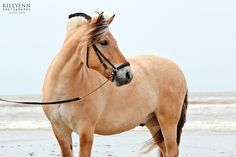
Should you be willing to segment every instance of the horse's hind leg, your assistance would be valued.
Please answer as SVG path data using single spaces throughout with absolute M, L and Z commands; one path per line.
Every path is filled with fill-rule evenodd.
M 73 157 L 72 143 L 72 139 L 71 135 L 72 131 L 68 129 L 69 130 L 60 128 L 57 127 L 52 124 L 52 128 L 55 135 L 60 146 L 61 152 L 62 157 Z
M 164 137 L 164 141 L 166 148 L 166 154 L 165 152 L 166 157 L 178 157 L 178 153 L 179 153 L 178 149 L 177 140 L 176 142 L 177 134 L 176 136 L 177 128 L 175 124 L 171 124 L 167 126 L 166 123 L 165 125 L 161 125 L 162 129 L 162 133 Z
M 164 139 L 165 146 L 166 150 L 166 152 L 164 156 L 169 157 L 178 157 L 178 153 L 179 153 L 178 149 L 177 136 L 177 127 L 181 113 L 181 111 L 182 105 L 178 105 L 172 106 L 174 104 L 171 104 L 165 103 L 165 106 L 161 106 L 161 105 L 158 107 L 157 114 L 156 114 L 159 124 L 161 128 L 161 133 Z
M 166 152 L 165 156 L 168 157 L 178 157 L 179 152 L 178 147 L 178 146 L 180 142 L 180 138 L 182 131 L 182 129 L 186 120 L 186 113 L 188 102 L 188 95 L 186 92 L 183 103 L 181 100 L 181 97 L 175 96 L 174 99 L 170 97 L 166 98 L 168 99 L 163 99 L 159 105 L 156 112 L 156 116 L 161 128 L 161 132 L 164 138 L 165 148 L 166 146 Z

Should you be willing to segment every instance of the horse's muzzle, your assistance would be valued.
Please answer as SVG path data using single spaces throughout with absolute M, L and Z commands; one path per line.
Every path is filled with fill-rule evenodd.
M 116 86 L 120 86 L 130 83 L 133 77 L 133 75 L 132 71 L 128 62 L 125 64 L 123 64 L 117 67 L 118 68 L 114 71 L 112 72 L 114 73 L 113 76 L 113 80 L 116 85 Z

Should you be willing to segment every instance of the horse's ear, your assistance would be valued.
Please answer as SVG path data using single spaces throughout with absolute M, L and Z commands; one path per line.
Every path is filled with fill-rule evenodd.
M 106 19 L 107 24 L 110 25 L 110 24 L 113 20 L 115 16 L 115 13 L 114 15 Z
M 103 16 L 104 17 L 107 24 L 110 25 L 110 24 L 113 20 L 115 16 L 115 14 L 110 17 L 108 14 L 104 14 L 104 12 L 101 12 L 95 11 L 99 16 Z M 98 17 L 98 19 L 99 19 L 99 18 Z

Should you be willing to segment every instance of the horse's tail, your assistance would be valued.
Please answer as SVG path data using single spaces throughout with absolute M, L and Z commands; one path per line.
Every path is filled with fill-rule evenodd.
M 188 104 L 188 90 L 185 95 L 185 96 L 182 109 L 181 115 L 178 123 L 177 130 L 177 143 L 179 146 L 182 130 L 182 129 L 186 121 L 186 115 Z

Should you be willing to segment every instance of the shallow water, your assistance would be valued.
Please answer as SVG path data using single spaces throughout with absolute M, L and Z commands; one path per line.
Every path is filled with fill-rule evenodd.
M 236 131 L 236 93 L 189 93 L 189 105 L 187 113 L 187 121 L 184 129 L 194 131 Z M 41 106 L 19 105 L 0 102 L 0 130 L 17 130 L 21 129 L 25 130 L 32 129 L 50 129 L 49 123 L 44 114 Z M 2 96 L 0 97 L 12 100 L 31 101 L 40 101 L 40 96 Z

